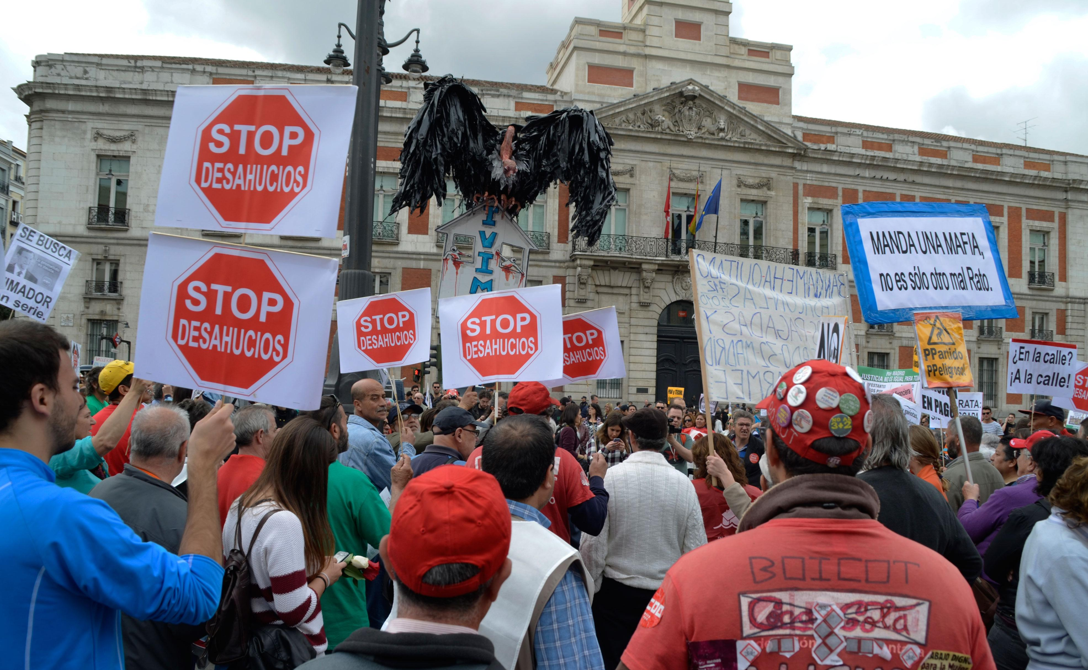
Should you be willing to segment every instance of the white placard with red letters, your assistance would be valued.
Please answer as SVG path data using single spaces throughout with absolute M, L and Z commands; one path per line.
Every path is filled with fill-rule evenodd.
M 549 387 L 562 385 L 588 379 L 610 379 L 626 377 L 626 370 L 615 307 L 609 307 L 565 316 L 563 320 L 563 375 L 561 379 L 544 383 Z
M 438 303 L 442 349 L 442 379 L 445 387 L 452 388 L 493 381 L 543 381 L 559 379 L 563 372 L 562 311 L 560 286 L 552 285 L 484 293 L 440 299 Z
M 301 410 L 316 409 L 320 403 L 329 340 L 337 266 L 335 259 L 152 233 L 149 240 L 141 299 L 134 375 L 173 385 L 216 392 L 238 398 Z
M 1052 398 L 1052 404 L 1073 411 L 1083 412 L 1088 411 L 1088 366 L 1078 360 L 1078 371 L 1074 374 L 1072 391 L 1063 397 L 1056 396 Z M 1067 424 L 1072 424 L 1072 420 L 1067 420 Z M 1080 424 L 1077 420 L 1076 424 Z
M 218 86 L 179 86 L 175 100 L 155 212 L 155 225 L 238 232 L 251 232 L 295 236 L 335 237 L 356 97 L 355 86 Z
M 340 372 L 345 373 L 408 365 L 427 360 L 430 354 L 431 290 L 426 288 L 336 302 L 340 359 Z

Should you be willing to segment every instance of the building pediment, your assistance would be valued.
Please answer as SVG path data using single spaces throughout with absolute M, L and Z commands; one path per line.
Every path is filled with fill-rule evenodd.
M 718 140 L 747 144 L 770 145 L 783 149 L 805 150 L 806 145 L 759 116 L 691 78 L 624 101 L 599 108 L 594 112 L 603 125 L 610 130 L 626 130 L 677 136 L 692 140 Z

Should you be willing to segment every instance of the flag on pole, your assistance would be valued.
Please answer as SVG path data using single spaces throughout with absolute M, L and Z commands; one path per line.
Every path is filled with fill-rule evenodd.
M 670 173 L 668 184 L 664 208 L 665 226 L 664 239 L 670 239 L 671 221 L 670 211 L 671 209 L 671 175 Z
M 688 225 L 688 230 L 691 235 L 694 235 L 698 229 L 701 222 L 701 217 L 698 216 L 699 210 L 699 180 L 697 180 L 695 198 L 692 217 Z
M 703 218 L 708 214 L 719 215 L 719 209 L 720 193 L 722 180 L 720 178 L 712 191 L 706 202 L 702 213 L 699 215 L 695 230 L 701 229 Z

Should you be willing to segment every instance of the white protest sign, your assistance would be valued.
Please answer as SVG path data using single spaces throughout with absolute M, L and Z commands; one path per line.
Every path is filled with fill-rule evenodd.
M 1072 391 L 1066 397 L 1056 396 L 1052 398 L 1052 404 L 1072 411 L 1083 412 L 1088 412 L 1088 366 L 1079 361 L 1077 364 L 1079 370 L 1075 373 Z
M 95 356 L 93 359 L 93 367 L 104 367 L 116 359 L 100 356 Z
M 557 386 L 588 379 L 612 379 L 626 377 L 626 372 L 615 307 L 599 309 L 568 315 L 563 318 L 563 378 L 554 381 L 544 382 L 544 386 Z
M 563 321 L 560 287 L 554 284 L 545 286 L 438 299 L 438 307 L 442 348 L 442 379 L 445 387 L 453 388 L 494 381 L 547 381 L 561 378 L 563 371 Z
M 934 428 L 947 428 L 951 419 L 951 405 L 947 393 L 944 389 L 931 389 L 922 387 L 921 392 L 921 412 L 930 416 L 930 426 Z M 959 416 L 972 416 L 981 420 L 981 409 L 983 402 L 983 394 L 979 392 L 959 392 L 957 396 Z
M 439 297 L 443 298 L 524 287 L 530 258 L 529 251 L 538 248 L 525 230 L 500 207 L 480 204 L 461 215 L 439 226 L 435 232 L 446 235 L 442 259 L 442 271 L 439 283 Z M 472 247 L 458 246 L 458 239 L 473 239 Z
M 894 396 L 899 402 L 908 421 L 913 424 L 918 424 L 920 415 L 919 403 L 920 397 L 920 373 L 908 369 L 902 370 L 886 370 L 877 368 L 859 367 L 857 370 L 862 379 L 867 391 L 871 395 L 886 393 Z
M 73 367 L 78 375 L 82 364 L 82 346 L 78 343 L 74 341 L 70 341 L 70 355 Z
M 1009 393 L 1021 393 L 1054 396 L 1068 399 L 1073 393 L 1075 381 L 1074 377 L 1083 365 L 1077 361 L 1077 346 L 1073 344 L 1016 339 L 1010 340 L 1008 356 L 1007 389 Z
M 692 249 L 689 258 L 696 312 L 695 318 L 706 378 L 704 382 L 712 402 L 758 402 L 770 394 L 779 378 L 785 371 L 817 356 L 822 318 L 848 313 L 847 279 L 845 275 L 817 269 L 719 255 Z
M 174 385 L 226 394 L 238 398 L 301 410 L 319 407 L 329 341 L 337 265 L 337 259 L 253 248 L 153 233 L 150 237 L 144 274 L 158 279 L 144 283 L 141 299 L 134 375 Z
M 428 360 L 430 354 L 431 292 L 429 287 L 420 289 L 336 302 L 340 364 L 340 371 L 344 373 L 400 366 Z
M 68 275 L 80 256 L 78 251 L 25 224 L 19 226 L 7 249 L 4 261 L 5 269 L 3 289 L 0 293 L 0 304 L 44 323 L 53 309 Z
M 866 323 L 892 323 L 910 320 L 914 311 L 950 311 L 962 313 L 964 320 L 1018 317 L 1001 260 L 994 232 L 985 205 L 901 202 L 881 202 L 842 206 L 843 223 L 860 304 Z
M 181 86 L 177 88 L 155 213 L 155 225 L 298 236 L 335 238 L 356 97 L 356 87 L 339 85 L 257 86 Z
M 830 316 L 821 318 L 816 358 L 826 360 L 836 364 L 844 364 L 842 352 L 849 346 L 845 343 L 852 338 L 849 332 L 847 316 Z

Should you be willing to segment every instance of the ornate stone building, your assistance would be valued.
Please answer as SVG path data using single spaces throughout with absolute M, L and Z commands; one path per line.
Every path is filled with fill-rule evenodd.
M 811 118 L 793 115 L 791 46 L 729 36 L 730 3 L 722 0 L 621 0 L 621 23 L 575 18 L 547 71 L 547 86 L 469 80 L 498 125 L 575 104 L 594 109 L 615 140 L 613 172 L 620 196 L 598 245 L 571 244 L 565 188 L 559 187 L 521 214 L 521 223 L 541 249 L 530 257 L 529 284 L 562 283 L 568 313 L 612 305 L 618 309 L 628 377 L 570 386 L 563 393 L 640 400 L 663 396 L 663 386 L 683 386 L 695 394 L 700 384 L 685 250 L 691 245 L 724 253 L 850 272 L 838 206 L 871 200 L 984 202 L 990 212 L 1021 316 L 1004 322 L 974 322 L 968 336 L 976 380 L 992 405 L 1013 408 L 1025 399 L 1004 393 L 1007 340 L 1015 335 L 1088 344 L 1088 269 L 1068 262 L 1067 242 L 1088 228 L 1088 156 L 930 133 Z M 174 92 L 180 84 L 286 84 L 349 83 L 349 74 L 334 75 L 325 67 L 170 57 L 52 54 L 36 59 L 33 79 L 16 89 L 30 110 L 25 220 L 83 251 L 85 260 L 73 272 L 52 318 L 55 325 L 95 353 L 113 354 L 101 337 L 119 330 L 127 341 L 134 339 L 142 283 L 164 280 L 143 268 Z M 377 160 L 374 267 L 380 292 L 437 285 L 441 264 L 435 228 L 461 211 L 456 197 L 420 215 L 388 214 L 403 132 L 422 100 L 422 81 L 398 75 L 383 91 Z M 853 325 L 859 362 L 877 367 L 910 367 L 913 334 L 907 326 L 867 327 L 854 300 Z M 704 197 L 721 178 L 721 213 L 691 238 L 685 232 L 697 186 Z M 249 235 L 245 243 L 331 255 L 339 253 L 339 241 Z M 664 213 L 666 186 L 672 184 L 672 209 Z

